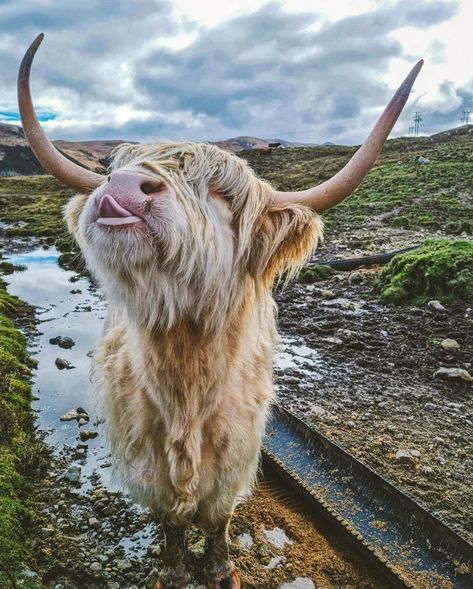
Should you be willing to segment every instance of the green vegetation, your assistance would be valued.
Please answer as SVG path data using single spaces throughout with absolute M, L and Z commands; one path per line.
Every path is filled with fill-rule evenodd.
M 334 270 L 330 267 L 321 265 L 313 264 L 306 264 L 301 270 L 297 278 L 298 281 L 304 283 L 311 283 L 324 280 L 333 274 Z
M 5 289 L 5 284 L 0 278 L 0 587 L 7 587 L 12 585 L 22 567 L 22 563 L 26 553 L 25 541 L 27 537 L 26 530 L 30 527 L 34 513 L 30 497 L 33 481 L 38 476 L 44 464 L 45 452 L 44 446 L 35 437 L 30 403 L 31 399 L 30 374 L 25 338 L 13 322 L 13 318 L 29 322 L 33 320 L 31 310 L 15 297 L 8 294 Z
M 423 303 L 432 299 L 448 302 L 459 300 L 473 300 L 473 243 L 461 240 L 435 239 L 424 242 L 419 249 L 396 256 L 382 271 L 376 282 L 376 287 L 379 292 L 382 301 L 388 303 Z
M 453 131 L 426 138 L 402 138 L 389 141 L 374 168 L 356 192 L 342 204 L 323 215 L 328 234 L 354 229 L 376 219 L 379 223 L 395 227 L 437 230 L 453 235 L 473 235 L 473 126 L 469 125 Z M 242 156 L 246 159 L 259 175 L 272 183 L 276 187 L 283 190 L 303 189 L 328 179 L 344 165 L 354 153 L 355 148 L 334 146 L 273 150 L 270 158 L 251 151 L 242 152 Z M 421 155 L 431 160 L 429 164 L 419 164 L 418 159 Z

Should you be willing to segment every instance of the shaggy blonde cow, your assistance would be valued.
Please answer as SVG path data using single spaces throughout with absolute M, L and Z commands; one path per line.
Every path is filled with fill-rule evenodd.
M 33 57 L 42 39 L 42 34 L 29 48 L 22 63 L 19 78 L 19 104 L 25 133 L 36 156 L 50 173 L 81 192 L 66 207 L 67 224 L 82 249 L 88 268 L 100 283 L 109 304 L 103 336 L 94 354 L 94 375 L 118 466 L 134 499 L 149 508 L 162 523 L 166 539 L 165 564 L 156 587 L 163 589 L 182 589 L 190 579 L 186 566 L 185 529 L 195 522 L 207 533 L 205 571 L 210 589 L 239 589 L 239 578 L 229 558 L 228 527 L 236 502 L 250 492 L 256 475 L 265 423 L 273 397 L 272 368 L 277 337 L 274 302 L 270 292 L 275 278 L 285 272 L 290 276 L 299 268 L 322 236 L 322 223 L 318 214 L 350 195 L 370 169 L 404 105 L 421 64 L 413 69 L 386 109 L 366 142 L 342 171 L 322 185 L 297 193 L 280 193 L 256 176 L 243 160 L 210 144 L 166 143 L 151 145 L 122 145 L 115 151 L 109 176 L 102 176 L 80 167 L 63 157 L 46 138 L 35 116 L 29 90 L 29 74 Z

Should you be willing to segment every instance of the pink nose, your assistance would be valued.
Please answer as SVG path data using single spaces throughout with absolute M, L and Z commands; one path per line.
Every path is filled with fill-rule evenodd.
M 125 224 L 141 220 L 145 216 L 147 205 L 153 197 L 158 195 L 165 187 L 163 182 L 145 173 L 124 170 L 112 173 L 108 178 L 108 184 L 96 195 L 96 202 L 99 224 Z

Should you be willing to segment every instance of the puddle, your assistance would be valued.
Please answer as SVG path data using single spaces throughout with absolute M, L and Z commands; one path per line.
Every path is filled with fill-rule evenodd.
M 247 532 L 240 534 L 238 537 L 239 542 L 244 548 L 249 549 L 252 547 L 254 542 L 252 536 L 248 533 Z
M 274 529 L 269 530 L 263 527 L 262 526 L 262 530 L 266 537 L 275 547 L 279 549 L 283 549 L 287 545 L 292 544 L 292 542 L 286 534 L 285 531 L 278 527 L 272 528 Z
M 323 377 L 320 370 L 325 364 L 318 351 L 307 346 L 298 339 L 283 335 L 279 349 L 276 355 L 275 363 L 276 367 L 283 371 L 287 369 L 296 369 L 307 376 L 310 376 L 312 380 L 321 380 Z
M 37 414 L 37 422 L 48 444 L 59 450 L 64 447 L 76 447 L 79 441 L 80 428 L 76 420 L 63 422 L 59 420 L 60 416 L 81 405 L 89 414 L 91 422 L 82 428 L 97 431 L 100 436 L 87 442 L 88 449 L 80 463 L 84 481 L 96 470 L 107 487 L 113 487 L 108 452 L 101 427 L 93 424 L 97 421 L 94 394 L 89 377 L 90 361 L 88 354 L 100 337 L 104 315 L 105 304 L 86 278 L 78 277 L 74 272 L 64 270 L 57 265 L 59 253 L 55 248 L 38 248 L 28 252 L 22 252 L 5 256 L 6 261 L 26 267 L 24 271 L 5 276 L 9 292 L 37 307 L 38 327 L 39 335 L 35 337 L 30 349 L 32 357 L 38 361 L 38 368 L 33 373 L 33 395 L 38 399 L 33 401 L 33 408 Z M 58 336 L 66 336 L 74 339 L 75 345 L 69 350 L 50 344 L 48 340 Z M 55 364 L 57 358 L 68 360 L 75 368 L 67 370 L 59 370 Z M 85 481 L 81 490 L 85 491 L 89 486 Z

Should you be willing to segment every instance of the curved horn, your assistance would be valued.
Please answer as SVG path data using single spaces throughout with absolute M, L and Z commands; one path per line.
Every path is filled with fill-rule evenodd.
M 29 47 L 21 63 L 18 78 L 18 102 L 23 128 L 31 148 L 38 160 L 49 173 L 67 185 L 82 192 L 89 192 L 98 187 L 104 180 L 104 176 L 86 169 L 74 163 L 61 154 L 49 140 L 40 125 L 36 116 L 30 93 L 29 80 L 32 61 L 39 46 L 44 38 L 44 34 L 40 34 Z
M 415 80 L 423 65 L 423 59 L 414 66 L 387 106 L 368 137 L 360 148 L 343 168 L 329 180 L 315 187 L 306 190 L 295 192 L 275 191 L 275 201 L 283 204 L 290 202 L 302 204 L 309 206 L 320 213 L 336 205 L 349 195 L 357 188 L 373 166 L 402 110 L 408 98 Z

